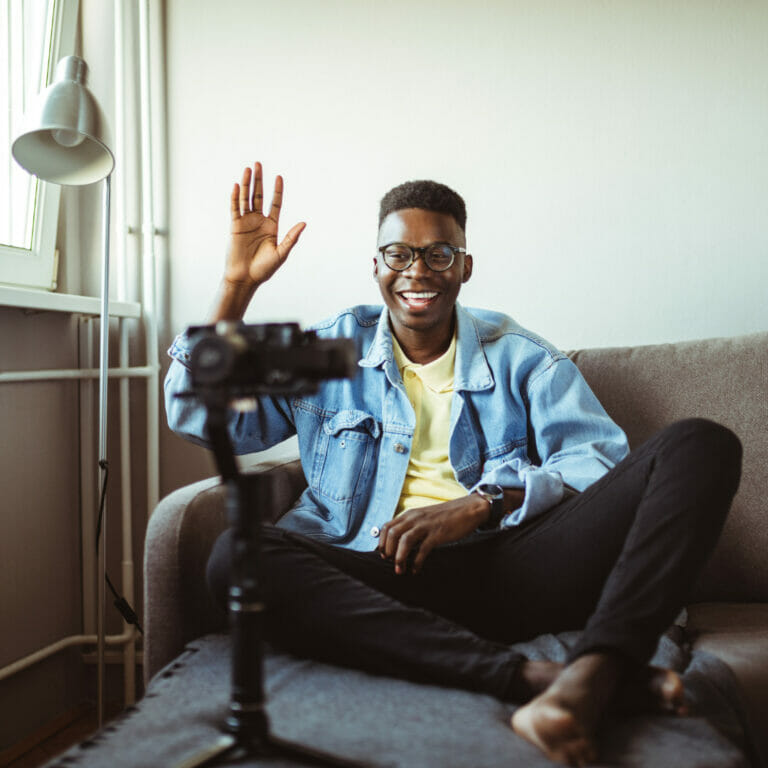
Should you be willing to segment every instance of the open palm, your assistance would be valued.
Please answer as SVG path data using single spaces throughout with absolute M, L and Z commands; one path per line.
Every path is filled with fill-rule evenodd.
M 277 240 L 279 217 L 283 193 L 283 180 L 281 176 L 276 177 L 269 216 L 262 213 L 263 199 L 262 165 L 256 162 L 253 169 L 247 168 L 243 172 L 241 184 L 235 184 L 231 196 L 231 238 L 225 274 L 227 280 L 234 283 L 250 284 L 257 286 L 270 278 L 286 259 L 306 225 L 302 222 L 293 226 L 278 245 Z

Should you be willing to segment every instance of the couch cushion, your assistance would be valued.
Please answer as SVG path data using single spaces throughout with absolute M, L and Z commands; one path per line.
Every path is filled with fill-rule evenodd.
M 414 768 L 427 765 L 442 768 L 498 768 L 504 766 L 551 768 L 554 764 L 537 749 L 511 732 L 508 722 L 514 707 L 482 694 L 410 682 L 327 665 L 279 653 L 268 653 L 264 672 L 268 714 L 274 735 L 381 768 Z M 229 638 L 211 634 L 188 645 L 187 651 L 161 671 L 150 683 L 146 693 L 133 712 L 52 763 L 48 768 L 129 768 L 176 765 L 217 741 L 227 711 L 230 675 Z M 725 696 L 733 678 L 721 662 L 707 654 L 694 654 L 682 677 L 697 714 L 686 718 L 652 715 L 609 718 L 602 727 L 599 747 L 602 766 L 705 768 L 746 768 L 747 762 L 742 751 L 743 733 Z M 560 636 L 545 636 L 517 647 L 532 657 L 564 659 L 577 633 L 565 633 Z M 686 661 L 668 638 L 663 639 L 655 663 L 675 666 Z M 308 763 L 260 758 L 237 760 L 237 766 L 297 766 Z
M 768 502 L 768 348 L 768 332 L 737 337 L 648 346 L 584 350 L 570 354 L 607 411 L 626 431 L 632 446 L 637 446 L 665 425 L 686 417 L 699 416 L 712 419 L 732 429 L 741 439 L 744 450 L 742 481 L 719 544 L 703 576 L 695 597 L 699 601 L 768 601 Z
M 768 759 L 768 604 L 707 603 L 689 606 L 686 632 L 692 641 L 694 649 L 705 651 L 717 656 L 731 668 L 740 686 L 747 717 L 760 752 Z

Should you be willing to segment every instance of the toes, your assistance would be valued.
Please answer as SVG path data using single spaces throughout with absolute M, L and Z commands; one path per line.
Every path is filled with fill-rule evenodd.
M 617 700 L 622 711 L 633 713 L 644 712 L 651 712 L 672 714 L 680 716 L 688 714 L 688 709 L 683 684 L 679 675 L 672 670 L 650 666 L 637 671 L 626 680 Z
M 682 681 L 679 675 L 671 670 L 667 670 L 660 687 L 660 694 L 662 706 L 669 711 L 678 715 L 685 715 L 688 711 L 684 688 Z
M 562 747 L 562 756 L 551 755 L 553 758 L 572 766 L 576 766 L 582 768 L 596 761 L 597 757 L 597 753 L 591 741 L 585 738 L 581 738 L 570 742 Z
M 592 740 L 585 734 L 581 725 L 571 713 L 550 704 L 539 702 L 519 708 L 513 715 L 510 724 L 515 732 L 538 748 L 551 760 L 572 766 L 585 766 L 597 760 L 597 753 Z

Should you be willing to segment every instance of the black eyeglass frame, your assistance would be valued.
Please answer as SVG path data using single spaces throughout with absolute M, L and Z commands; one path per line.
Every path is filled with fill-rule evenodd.
M 419 256 L 423 259 L 425 264 L 431 271 L 440 272 L 446 271 L 452 267 L 457 253 L 466 254 L 466 249 L 443 242 L 435 242 L 423 247 L 416 247 L 400 242 L 392 242 L 377 248 L 381 255 L 382 259 L 388 268 L 394 271 L 402 272 L 410 268 Z M 427 257 L 427 251 L 437 246 L 440 247 L 446 247 L 452 251 L 452 257 L 448 265 L 440 269 L 435 269 L 430 263 Z M 399 268 L 391 266 L 387 260 L 385 251 L 393 246 L 399 246 L 406 250 L 410 253 L 410 259 L 407 264 Z

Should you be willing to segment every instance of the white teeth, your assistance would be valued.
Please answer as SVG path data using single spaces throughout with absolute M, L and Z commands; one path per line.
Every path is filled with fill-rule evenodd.
M 419 292 L 411 291 L 402 292 L 403 297 L 408 300 L 413 299 L 430 299 L 437 296 L 437 292 L 429 291 L 423 291 Z

